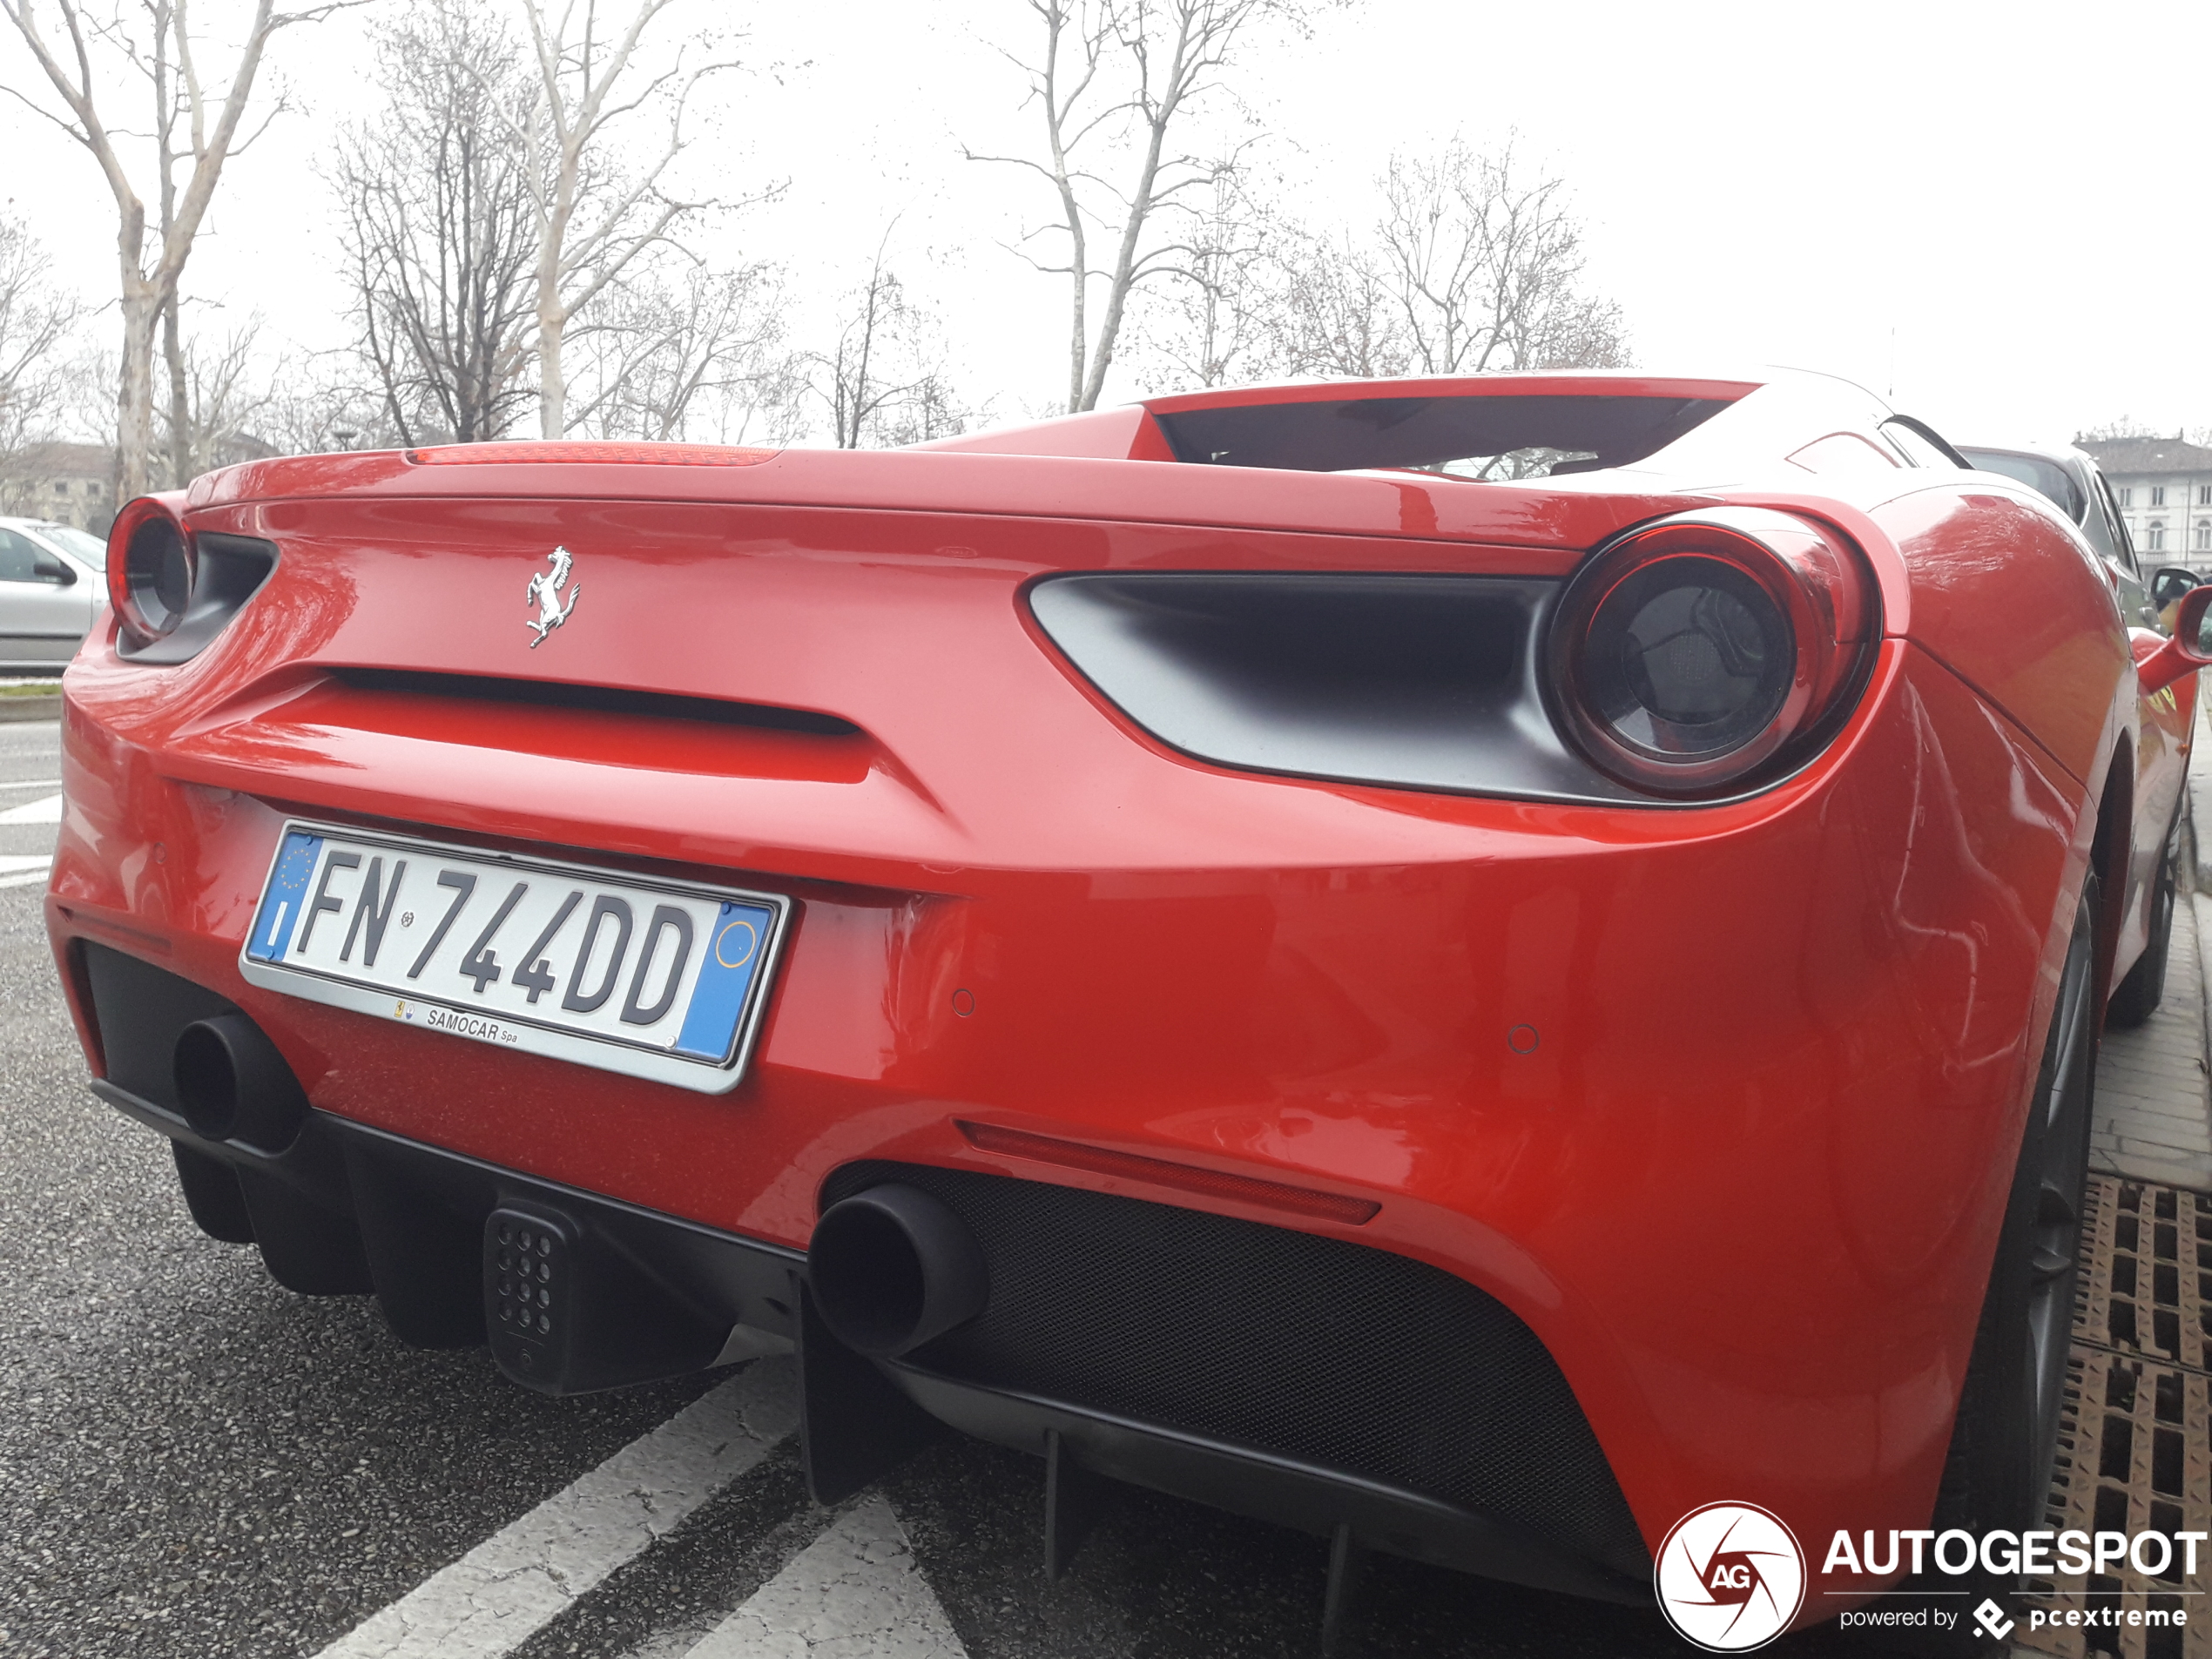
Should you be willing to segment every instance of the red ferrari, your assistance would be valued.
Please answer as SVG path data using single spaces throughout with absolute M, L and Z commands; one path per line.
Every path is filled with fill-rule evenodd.
M 1722 1499 L 1763 1506 L 1818 1556 L 1833 1533 L 2018 1527 L 2037 1506 L 2056 1435 L 2098 1028 L 2155 1006 L 2205 603 L 2185 600 L 2176 641 L 2129 628 L 2106 561 L 2054 504 L 1842 382 L 1569 374 L 1211 391 L 888 453 L 515 442 L 252 462 L 128 506 L 111 538 L 111 610 L 65 677 L 64 814 L 46 916 L 98 1096 L 169 1138 L 192 1216 L 301 1293 L 372 1293 L 411 1343 L 479 1345 L 527 1387 L 590 1391 L 797 1347 L 808 1476 L 825 1501 L 859 1488 L 941 1424 L 1046 1457 L 1048 1565 L 1066 1562 L 1104 1479 L 1137 1482 L 1332 1536 L 1337 1570 L 1370 1548 L 1536 1586 L 1649 1605 L 1655 1550 L 1685 1513 Z M 1831 1570 L 1797 1621 L 1829 1617 L 1898 1575 Z

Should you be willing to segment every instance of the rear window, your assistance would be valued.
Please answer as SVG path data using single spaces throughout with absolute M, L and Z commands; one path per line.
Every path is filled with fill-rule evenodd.
M 2038 491 L 2060 508 L 2076 523 L 2083 523 L 2087 503 L 2079 484 L 2065 469 L 2046 458 L 2013 452 L 1965 448 L 1959 453 L 1977 469 L 2010 478 Z
M 1155 415 L 1179 460 L 1188 463 L 1318 471 L 1413 468 L 1469 480 L 1505 481 L 1630 465 L 1654 454 L 1730 405 L 1726 400 L 1671 397 L 1492 395 L 1362 399 L 1204 408 Z

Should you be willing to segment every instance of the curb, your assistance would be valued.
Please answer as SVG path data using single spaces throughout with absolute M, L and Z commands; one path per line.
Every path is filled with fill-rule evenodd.
M 2202 991 L 2200 1062 L 2212 1078 L 2212 862 L 2208 861 L 2197 820 L 2200 792 L 2205 793 L 2206 821 L 2212 824 L 2212 779 L 2198 759 L 2212 760 L 2212 745 L 2198 745 L 2195 739 L 2212 728 L 2212 703 L 2200 696 L 2192 725 L 2189 764 L 2183 786 L 2182 825 L 2182 873 L 2187 876 L 2188 894 L 2197 926 L 2197 944 Z M 2194 752 L 2201 745 L 2209 751 L 2202 757 Z
M 2199 1050 L 2199 1060 L 2209 1076 L 2212 1076 L 2212 899 L 2199 892 L 2188 894 L 2196 924 L 2196 947 L 2201 979 Z
M 0 724 L 39 721 L 58 721 L 62 713 L 63 697 L 57 692 L 50 696 L 18 697 L 0 698 Z

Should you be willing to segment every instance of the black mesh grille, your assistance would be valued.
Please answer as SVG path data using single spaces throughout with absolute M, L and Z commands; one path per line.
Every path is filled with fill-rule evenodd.
M 941 1198 L 971 1226 L 989 1263 L 992 1298 L 984 1315 L 909 1357 L 953 1379 L 1011 1388 L 1312 1461 L 1437 1497 L 1535 1531 L 1551 1541 L 1633 1575 L 1649 1571 L 1649 1557 L 1622 1493 L 1563 1376 L 1534 1334 L 1496 1299 L 1444 1271 L 1380 1250 L 1194 1211 L 1037 1183 L 925 1166 L 874 1163 L 847 1166 L 826 1184 L 824 1204 L 891 1179 L 908 1183 Z

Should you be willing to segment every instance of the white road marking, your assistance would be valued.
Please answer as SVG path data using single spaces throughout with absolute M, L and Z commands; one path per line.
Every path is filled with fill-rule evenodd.
M 965 1659 L 966 1651 L 916 1562 L 907 1538 L 888 1501 L 879 1494 L 865 1499 L 803 1551 L 690 1651 L 687 1659 Z
M 0 825 L 60 823 L 62 814 L 63 795 L 56 793 L 51 795 L 0 811 Z
M 0 889 L 43 884 L 49 879 L 52 855 L 0 855 Z
M 60 786 L 60 779 L 32 779 L 29 780 L 0 780 L 0 790 L 46 789 L 57 789 Z
M 717 1491 L 754 1466 L 797 1426 L 798 1406 L 792 1367 L 786 1359 L 759 1360 L 617 1453 L 325 1649 L 320 1659 L 493 1659 L 512 1649 L 676 1526 Z

